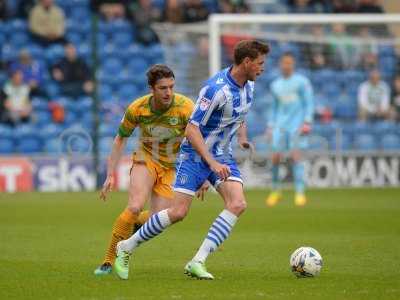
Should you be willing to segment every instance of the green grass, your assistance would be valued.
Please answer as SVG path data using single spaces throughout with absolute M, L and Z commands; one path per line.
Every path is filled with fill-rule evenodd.
M 272 209 L 268 209 L 263 205 L 267 191 L 256 190 L 247 192 L 248 209 L 237 224 L 231 237 L 224 243 L 223 248 L 210 256 L 207 267 L 216 277 L 216 281 L 199 281 L 183 276 L 183 266 L 192 256 L 202 241 L 211 223 L 221 210 L 223 204 L 216 195 L 209 194 L 205 203 L 195 202 L 189 215 L 185 221 L 170 228 L 160 236 L 139 248 L 132 261 L 129 281 L 118 280 L 115 275 L 101 278 L 94 277 L 93 271 L 100 261 L 109 238 L 112 223 L 126 203 L 126 193 L 113 193 L 106 204 L 98 200 L 95 193 L 36 193 L 0 194 L 0 299 L 113 299 L 117 300 L 140 299 L 358 299 L 400 299 L 400 189 L 345 189 L 341 190 L 313 190 L 309 192 L 310 204 L 304 208 L 294 208 L 291 192 L 286 192 L 287 200 Z M 296 279 L 289 270 L 288 262 L 291 252 L 303 244 L 315 247 L 323 255 L 324 265 L 320 278 Z

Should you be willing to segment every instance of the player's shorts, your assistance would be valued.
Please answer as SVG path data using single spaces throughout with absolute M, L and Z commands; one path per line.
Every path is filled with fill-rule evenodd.
M 308 135 L 301 135 L 297 132 L 290 132 L 286 130 L 279 128 L 274 128 L 272 134 L 272 140 L 271 144 L 272 152 L 289 152 L 295 150 L 305 150 L 308 146 Z
M 153 191 L 160 196 L 169 199 L 173 199 L 174 194 L 172 189 L 172 185 L 174 181 L 175 177 L 175 167 L 167 168 L 162 166 L 150 158 L 135 158 L 135 154 L 133 157 L 133 164 L 137 163 L 141 163 L 145 164 L 152 177 L 154 178 L 154 182 Z
M 176 178 L 173 189 L 175 191 L 190 195 L 195 195 L 196 192 L 207 179 L 214 187 L 216 187 L 223 182 L 209 167 L 204 161 L 195 156 L 184 159 L 180 159 L 180 161 L 177 165 L 176 172 Z M 230 169 L 231 173 L 227 180 L 237 181 L 243 184 L 241 176 L 240 171 L 237 166 L 236 161 L 231 157 L 216 158 L 218 162 L 228 165 Z

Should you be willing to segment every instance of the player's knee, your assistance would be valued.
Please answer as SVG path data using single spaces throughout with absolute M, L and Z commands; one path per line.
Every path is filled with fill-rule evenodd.
M 246 209 L 247 208 L 247 204 L 245 200 L 241 198 L 239 198 L 232 201 L 227 205 L 227 209 L 233 213 L 238 216 L 239 215 L 243 213 Z
M 136 203 L 132 203 L 132 201 L 129 201 L 128 206 L 127 204 L 127 209 L 130 210 L 131 213 L 135 215 L 141 214 L 139 213 L 141 212 L 143 207 L 140 205 Z
M 171 220 L 173 223 L 181 221 L 185 218 L 188 213 L 188 209 L 186 207 L 182 206 L 176 206 L 178 207 L 173 207 L 169 209 L 169 216 Z

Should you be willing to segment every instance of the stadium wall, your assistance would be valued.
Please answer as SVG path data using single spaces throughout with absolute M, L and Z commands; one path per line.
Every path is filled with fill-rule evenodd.
M 57 192 L 62 191 L 91 191 L 96 190 L 95 169 L 92 157 L 70 157 L 66 156 L 56 157 L 43 156 L 33 157 L 0 157 L 0 192 L 37 191 Z M 307 182 L 309 186 L 326 188 L 331 187 L 361 187 L 372 186 L 377 187 L 400 186 L 400 153 L 385 154 L 379 153 L 349 153 L 340 155 L 330 154 L 311 154 L 306 165 Z M 264 188 L 270 186 L 271 179 L 269 161 L 261 156 L 253 161 L 242 159 L 240 165 L 246 187 L 255 187 Z M 129 170 L 131 166 L 130 156 L 125 156 L 116 170 L 116 190 L 126 190 L 129 183 Z M 280 171 L 286 182 L 291 182 L 291 172 L 287 164 L 282 164 Z M 101 181 L 105 178 L 106 172 L 105 160 L 102 160 L 97 172 L 99 172 Z

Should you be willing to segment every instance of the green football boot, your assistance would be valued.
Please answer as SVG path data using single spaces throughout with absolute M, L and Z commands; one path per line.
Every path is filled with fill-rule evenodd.
M 214 277 L 211 273 L 207 272 L 207 270 L 204 264 L 204 263 L 199 262 L 195 261 L 191 261 L 186 264 L 186 265 L 184 269 L 184 273 L 189 276 L 199 279 L 212 280 L 214 279 Z
M 99 267 L 95 269 L 94 274 L 94 275 L 99 276 L 107 275 L 111 273 L 112 271 L 112 265 L 109 263 L 103 263 L 103 264 L 99 266 Z
M 125 280 L 128 279 L 129 273 L 129 263 L 131 255 L 131 253 L 127 251 L 121 249 L 120 245 L 120 241 L 117 245 L 117 256 L 114 264 L 114 268 L 117 274 L 120 278 Z

